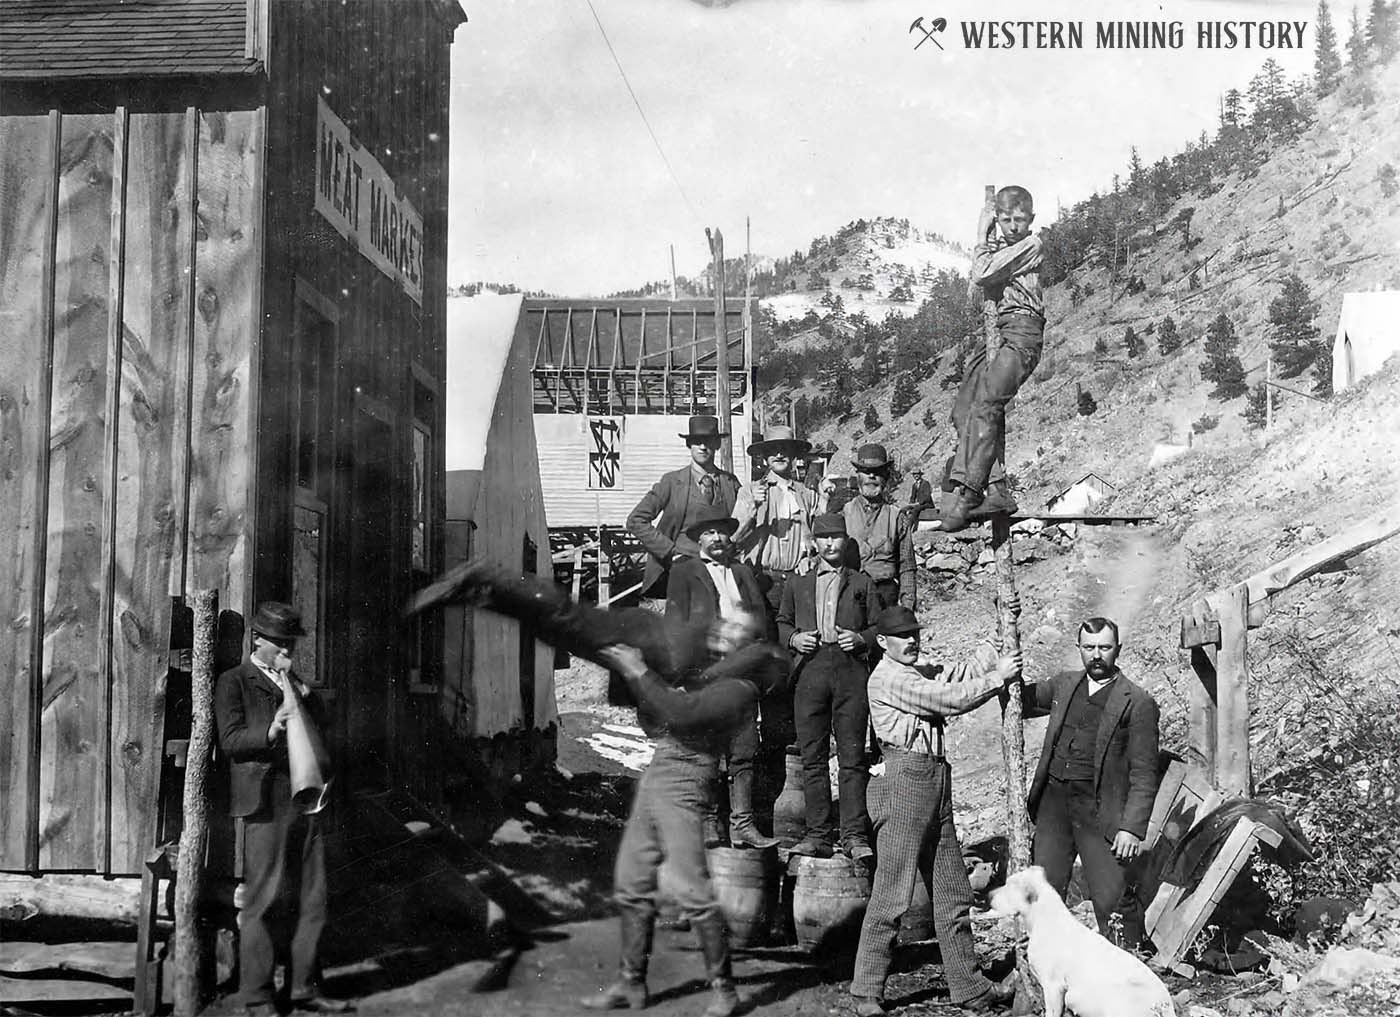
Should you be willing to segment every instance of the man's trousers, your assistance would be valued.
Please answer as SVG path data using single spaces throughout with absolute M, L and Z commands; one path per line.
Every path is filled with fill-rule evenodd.
M 317 815 L 303 815 L 292 803 L 289 777 L 284 773 L 274 773 L 268 777 L 266 791 L 269 805 L 244 820 L 244 904 L 239 914 L 240 1001 L 245 1005 L 273 1002 L 274 994 L 273 972 L 277 953 L 266 917 L 279 896 L 291 896 L 296 902 L 296 924 L 290 946 L 290 999 L 306 999 L 316 994 L 319 975 L 316 953 L 327 915 L 324 845 Z
M 1074 859 L 1078 856 L 1101 933 L 1109 937 L 1111 916 L 1117 912 L 1122 922 L 1122 945 L 1136 949 L 1144 935 L 1144 914 L 1135 894 L 1129 890 L 1129 869 L 1113 855 L 1111 841 L 1102 829 L 1097 810 L 1093 781 L 1062 781 L 1052 777 L 1047 784 L 1038 806 L 1033 842 L 1033 862 L 1045 869 L 1047 881 L 1063 899 L 1071 881 Z
M 835 734 L 839 771 L 838 781 L 841 840 L 868 838 L 869 817 L 866 804 L 866 789 L 869 779 L 865 751 L 869 721 L 866 687 L 868 672 L 863 661 L 833 644 L 820 645 L 798 673 L 793 699 L 795 725 L 803 763 L 807 835 L 830 843 L 833 838 L 832 805 L 829 772 L 831 734 Z
M 1002 346 L 994 359 L 988 364 L 984 342 L 976 342 L 953 407 L 952 420 L 958 436 L 958 443 L 949 471 L 949 479 L 981 493 L 989 480 L 1004 477 L 1006 405 L 1038 365 L 1043 346 L 1044 321 L 1031 315 L 1008 314 L 999 316 Z
M 973 895 L 954 827 L 950 768 L 943 758 L 884 747 L 885 774 L 871 783 L 870 809 L 875 826 L 877 862 L 871 896 L 863 922 L 850 992 L 863 996 L 882 997 L 901 918 L 909 906 L 916 880 L 923 879 L 927 888 L 951 1001 L 957 1005 L 982 995 L 992 984 L 978 969 L 970 920 Z

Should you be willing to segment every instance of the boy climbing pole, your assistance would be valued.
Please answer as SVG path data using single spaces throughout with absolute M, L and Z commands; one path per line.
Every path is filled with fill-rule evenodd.
M 1039 279 L 1043 248 L 1039 237 L 1029 232 L 1034 218 L 1033 197 L 1024 187 L 1006 186 L 996 192 L 994 203 L 983 207 L 970 277 L 995 304 L 1002 348 L 989 363 L 982 343 L 976 343 L 951 414 L 958 438 L 957 448 L 948 466 L 938 523 L 944 531 L 962 530 L 975 517 L 1014 513 L 1017 507 L 1009 491 L 1004 470 L 1006 405 L 1037 366 L 1042 350 L 1045 324 L 1044 305 Z

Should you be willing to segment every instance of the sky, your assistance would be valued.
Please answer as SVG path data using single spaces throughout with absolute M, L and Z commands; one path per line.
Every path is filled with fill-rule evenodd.
M 699 275 L 709 258 L 705 227 L 721 229 L 728 258 L 743 254 L 748 216 L 755 255 L 784 256 L 860 217 L 907 217 L 914 226 L 970 244 L 985 184 L 1020 183 L 1035 194 L 1039 226 L 1125 173 L 1132 145 L 1148 165 L 1216 127 L 1221 94 L 1234 86 L 1243 91 L 1266 59 L 1276 58 L 1291 78 L 1311 71 L 1317 3 L 1288 0 L 994 0 L 590 0 L 461 0 L 469 20 L 458 29 L 452 49 L 449 285 L 492 280 L 569 296 L 595 296 L 668 277 L 671 244 L 680 275 Z M 1084 49 L 965 48 L 961 23 L 988 20 L 1083 22 Z M 1306 22 L 1303 49 L 1200 49 L 1196 25 L 1216 21 Z M 1094 43 L 1096 21 L 1181 21 L 1186 39 L 1180 49 L 1099 50 Z M 1351 8 L 1333 4 L 1332 16 L 1344 46 Z M 922 46 L 914 19 L 948 24 Z

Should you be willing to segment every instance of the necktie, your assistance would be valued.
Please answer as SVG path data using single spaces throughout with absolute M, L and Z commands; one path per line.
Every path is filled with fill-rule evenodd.
M 703 496 L 706 504 L 713 505 L 715 502 L 715 480 L 714 476 L 708 473 L 703 473 L 700 478 L 700 484 Z

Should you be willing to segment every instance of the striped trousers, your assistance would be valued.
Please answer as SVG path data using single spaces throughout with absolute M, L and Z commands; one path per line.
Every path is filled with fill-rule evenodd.
M 869 807 L 876 834 L 876 867 L 870 901 L 864 918 L 850 991 L 854 995 L 882 997 L 902 914 L 908 909 L 916 878 L 926 882 L 951 1002 L 959 1004 L 975 998 L 991 988 L 991 982 L 978 970 L 970 919 L 972 893 L 953 823 L 950 768 L 943 758 L 885 747 L 883 754 L 886 766 L 884 777 L 871 781 Z

